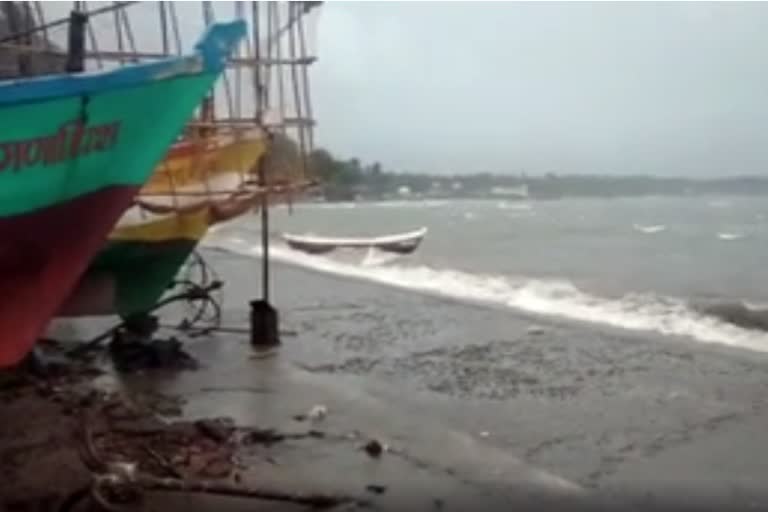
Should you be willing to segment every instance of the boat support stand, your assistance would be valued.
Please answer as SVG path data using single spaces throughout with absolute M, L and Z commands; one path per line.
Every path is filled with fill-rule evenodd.
M 269 303 L 270 287 L 269 226 L 269 207 L 268 194 L 264 193 L 262 197 L 260 210 L 261 218 L 262 272 L 262 299 L 250 301 L 250 333 L 251 345 L 258 349 L 267 349 L 280 345 L 279 330 L 279 320 L 278 311 Z M 266 188 L 266 176 L 262 158 L 259 164 L 258 174 L 260 185 Z

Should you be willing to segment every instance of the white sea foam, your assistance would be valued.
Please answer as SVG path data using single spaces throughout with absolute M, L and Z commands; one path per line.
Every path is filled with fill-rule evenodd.
M 746 236 L 742 233 L 721 232 L 717 234 L 717 235 L 719 239 L 727 241 L 732 241 L 741 239 L 745 237 Z
M 743 305 L 748 309 L 754 311 L 764 311 L 768 310 L 768 303 L 763 302 L 747 301 L 742 301 Z
M 306 203 L 300 203 L 295 205 L 294 208 L 309 209 L 353 209 L 357 207 L 357 203 L 353 202 L 311 202 L 313 203 L 308 202 Z
M 364 267 L 374 267 L 384 265 L 392 262 L 402 257 L 399 254 L 380 250 L 372 247 L 367 250 L 367 251 L 360 265 Z
M 523 211 L 529 211 L 532 209 L 532 205 L 530 203 L 510 202 L 505 201 L 501 201 L 496 204 L 498 209 L 506 210 Z
M 442 207 L 448 205 L 450 201 L 442 200 L 392 200 L 388 201 L 354 202 L 334 202 L 300 203 L 295 207 L 306 209 L 353 209 L 360 206 L 375 208 L 390 208 L 403 209 L 407 208 L 411 209 L 432 208 Z
M 718 200 L 713 200 L 708 202 L 707 204 L 709 207 L 722 209 L 725 208 L 730 208 L 732 204 L 731 201 L 724 199 L 720 199 Z
M 667 229 L 665 225 L 662 224 L 658 225 L 648 225 L 634 224 L 633 227 L 635 230 L 646 234 L 653 234 L 665 231 Z
M 407 266 L 403 264 L 378 265 L 369 260 L 367 264 L 340 262 L 329 257 L 308 255 L 282 246 L 274 246 L 270 252 L 277 260 L 327 273 L 361 279 L 406 289 L 437 294 L 461 300 L 470 300 L 500 305 L 524 311 L 607 325 L 634 330 L 651 331 L 667 335 L 686 336 L 704 342 L 737 346 L 768 352 L 768 334 L 746 330 L 692 310 L 683 300 L 649 295 L 629 294 L 620 299 L 610 299 L 591 295 L 580 290 L 568 281 L 545 280 L 476 274 L 448 269 L 437 269 L 426 266 Z M 259 256 L 259 246 L 240 239 L 224 239 L 209 242 L 219 247 L 246 255 Z
M 417 209 L 422 208 L 432 208 L 441 207 L 450 203 L 444 200 L 392 200 L 390 201 L 378 201 L 367 203 L 367 206 L 381 208 L 396 208 L 400 209 L 405 208 L 413 208 Z

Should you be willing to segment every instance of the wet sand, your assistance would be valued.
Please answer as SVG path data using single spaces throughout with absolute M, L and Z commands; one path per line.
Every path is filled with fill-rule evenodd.
M 324 439 L 287 440 L 267 452 L 242 453 L 246 479 L 297 490 L 315 489 L 368 496 L 379 510 L 452 510 L 563 506 L 571 510 L 606 504 L 611 508 L 719 510 L 729 506 L 768 510 L 768 445 L 765 440 L 768 357 L 763 354 L 520 314 L 510 310 L 460 303 L 321 274 L 283 265 L 274 265 L 274 302 L 280 310 L 284 343 L 273 357 L 253 359 L 246 336 L 224 334 L 188 343 L 189 351 L 203 363 L 202 369 L 171 374 L 152 372 L 119 379 L 118 384 L 132 394 L 148 391 L 183 397 L 185 417 L 229 416 L 238 424 L 274 428 L 286 432 L 319 429 L 328 435 Z M 216 252 L 208 254 L 226 284 L 224 326 L 247 327 L 247 301 L 259 293 L 259 261 Z M 252 506 L 244 500 L 207 498 L 194 502 L 194 509 L 233 510 Z M 360 446 L 373 437 L 391 448 L 379 458 L 369 457 Z M 328 409 L 327 417 L 314 423 L 294 419 L 320 403 Z M 192 498 L 176 496 L 168 506 L 186 506 Z M 370 484 L 386 487 L 380 496 L 365 489 Z
M 541 471 L 581 488 L 608 494 L 615 492 L 637 493 L 678 487 L 707 495 L 761 496 L 768 483 L 768 444 L 760 428 L 768 423 L 768 354 L 686 340 L 527 315 L 506 309 L 459 303 L 277 264 L 275 268 L 275 302 L 282 312 L 283 327 L 299 334 L 286 339 L 280 358 L 342 389 L 361 404 L 376 400 L 396 412 L 391 417 L 437 424 L 456 433 L 483 450 Z M 224 278 L 238 276 L 239 287 L 228 290 L 229 323 L 244 322 L 245 312 L 236 307 L 249 295 L 245 289 L 258 281 L 247 272 L 258 262 L 234 256 L 217 255 Z M 475 468 L 478 480 L 484 480 L 491 464 L 464 454 L 456 457 Z M 449 457 L 445 448 L 429 455 L 436 458 Z

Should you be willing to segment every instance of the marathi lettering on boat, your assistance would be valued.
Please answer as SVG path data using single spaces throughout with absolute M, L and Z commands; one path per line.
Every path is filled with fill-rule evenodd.
M 5 142 L 0 141 L 0 172 L 12 170 L 16 172 L 39 165 L 49 166 L 90 154 L 110 150 L 118 141 L 121 122 L 118 121 L 90 126 L 80 121 L 72 121 L 61 126 L 57 132 L 51 135 Z

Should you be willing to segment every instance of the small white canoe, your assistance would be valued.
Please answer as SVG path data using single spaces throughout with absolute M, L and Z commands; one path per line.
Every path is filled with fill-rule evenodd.
M 335 238 L 304 235 L 283 234 L 282 237 L 291 248 L 313 254 L 320 254 L 329 252 L 339 248 L 374 248 L 384 251 L 405 254 L 413 252 L 419 245 L 427 232 L 427 227 L 416 230 L 399 234 L 366 238 Z

